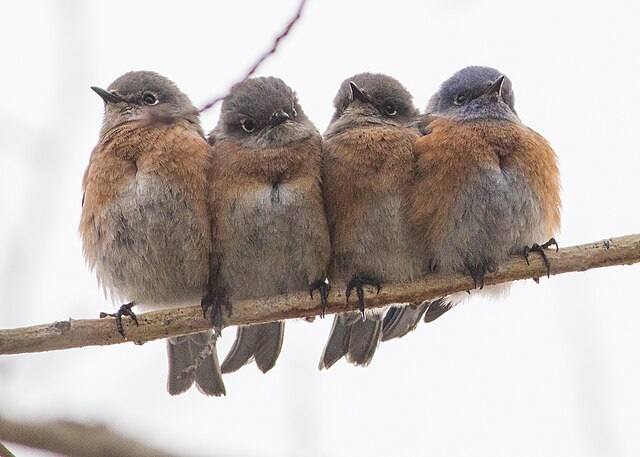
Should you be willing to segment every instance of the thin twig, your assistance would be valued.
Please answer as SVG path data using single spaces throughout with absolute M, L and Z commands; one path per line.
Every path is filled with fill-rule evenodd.
M 223 95 L 217 97 L 202 107 L 199 111 L 201 113 L 208 110 L 223 100 L 230 93 L 233 88 L 242 83 L 252 76 L 263 62 L 270 56 L 276 52 L 281 40 L 287 37 L 296 22 L 300 19 L 306 0 L 301 0 L 295 15 L 293 17 L 288 23 L 284 29 L 275 39 L 270 49 L 263 54 L 258 59 L 241 80 L 232 85 L 232 87 Z
M 124 321 L 128 340 L 124 340 L 117 332 L 112 319 L 69 320 L 23 328 L 0 330 L 0 354 L 14 354 L 49 351 L 89 346 L 118 344 L 127 341 L 139 344 L 158 339 L 204 331 L 211 328 L 211 321 L 203 319 L 200 306 L 195 306 L 149 312 L 138 316 L 140 326 L 131 325 L 129 320 Z M 628 265 L 640 262 L 640 233 L 562 249 L 558 252 L 548 251 L 547 255 L 551 265 L 551 275 L 588 270 L 595 268 L 619 265 Z M 276 296 L 264 299 L 242 300 L 234 303 L 232 316 L 225 320 L 225 326 L 270 322 L 278 320 L 319 316 L 322 310 L 318 300 L 311 300 L 307 291 L 285 296 Z M 380 294 L 368 293 L 366 301 L 366 308 L 377 308 L 394 303 L 417 303 L 473 288 L 473 282 L 470 277 L 460 274 L 431 274 L 418 281 L 410 283 L 384 284 Z M 500 265 L 497 272 L 488 274 L 485 279 L 485 285 L 546 276 L 546 268 L 539 255 L 531 255 L 529 266 L 521 256 L 515 256 Z M 343 290 L 335 286 L 328 297 L 328 313 L 333 313 L 357 310 L 357 302 L 346 303 Z
M 217 332 L 213 332 L 210 337 L 209 340 L 205 346 L 196 357 L 191 365 L 184 369 L 178 376 L 179 379 L 186 378 L 193 376 L 196 370 L 204 363 L 205 359 L 211 355 L 215 350 L 215 348 L 219 335 Z
M 67 456 L 76 457 L 100 457 L 130 455 L 141 457 L 169 457 L 173 455 L 166 452 L 155 449 L 113 432 L 100 425 L 85 425 L 67 421 L 29 422 L 19 422 L 0 417 L 0 439 L 32 448 L 41 449 Z M 12 454 L 5 454 L 0 444 L 0 457 L 12 456 Z
M 0 457 L 15 457 L 15 455 L 1 443 L 0 444 Z

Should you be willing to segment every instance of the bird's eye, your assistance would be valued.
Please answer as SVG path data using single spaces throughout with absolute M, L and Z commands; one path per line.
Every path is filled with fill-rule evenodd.
M 155 95 L 149 92 L 145 92 L 143 96 L 143 101 L 146 105 L 151 106 L 155 105 L 159 102 L 158 101 Z
M 250 133 L 254 131 L 256 126 L 254 121 L 250 119 L 244 119 L 241 123 L 242 128 L 245 132 Z
M 384 111 L 386 115 L 391 116 L 395 116 L 397 113 L 397 111 L 394 105 L 390 103 L 389 103 L 384 106 Z
M 296 107 L 292 107 L 292 118 L 296 118 L 297 116 L 297 112 L 295 108 Z
M 462 105 L 467 102 L 467 97 L 465 93 L 458 93 L 454 99 L 454 104 L 458 105 Z

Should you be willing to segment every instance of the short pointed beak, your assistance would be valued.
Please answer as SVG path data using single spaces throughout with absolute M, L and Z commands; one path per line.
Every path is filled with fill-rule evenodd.
M 496 79 L 489 87 L 485 92 L 485 94 L 490 94 L 497 93 L 499 99 L 500 97 L 501 99 L 502 92 L 502 88 L 504 83 L 505 77 L 505 75 L 502 75 Z
M 279 110 L 272 115 L 271 121 L 271 125 L 274 126 L 280 125 L 290 119 L 290 117 L 285 111 L 281 110 Z
M 91 89 L 95 92 L 102 98 L 105 103 L 115 103 L 120 102 L 123 100 L 118 96 L 101 88 L 95 86 L 91 86 Z
M 352 97 L 352 101 L 358 100 L 364 103 L 370 103 L 370 100 L 368 96 L 360 90 L 360 88 L 352 81 L 349 83 L 350 85 Z

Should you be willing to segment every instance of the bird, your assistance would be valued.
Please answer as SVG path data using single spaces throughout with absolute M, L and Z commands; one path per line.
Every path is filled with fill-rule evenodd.
M 540 252 L 549 273 L 550 265 L 543 249 L 558 245 L 554 237 L 560 228 L 561 215 L 560 180 L 556 154 L 546 139 L 522 123 L 515 109 L 515 100 L 511 80 L 497 69 L 481 66 L 470 66 L 460 70 L 444 82 L 430 100 L 420 123 L 422 135 L 414 145 L 417 162 L 416 177 L 409 199 L 409 219 L 417 250 L 422 254 L 423 272 L 438 271 L 470 274 L 475 284 L 485 295 L 503 295 L 509 288 L 508 284 L 484 288 L 484 275 L 495 270 L 511 254 L 523 255 L 527 260 L 531 251 Z M 427 303 L 423 314 L 425 322 L 431 322 L 470 295 L 462 292 Z
M 251 78 L 235 85 L 223 101 L 219 121 L 208 137 L 213 147 L 213 161 L 209 170 L 210 178 L 209 198 L 215 217 L 212 223 L 214 252 L 217 292 L 209 301 L 214 310 L 223 304 L 233 313 L 235 301 L 303 291 L 317 292 L 322 306 L 326 310 L 329 287 L 326 278 L 330 252 L 328 231 L 320 182 L 321 136 L 304 112 L 295 93 L 282 79 L 270 76 Z M 284 321 L 238 327 L 235 341 L 221 366 L 223 373 L 231 373 L 254 360 L 258 369 L 265 373 L 274 367 L 281 350 L 284 334 Z
M 397 80 L 385 74 L 360 73 L 343 81 L 334 100 L 335 113 L 323 137 L 322 178 L 332 252 L 328 278 L 332 285 L 345 286 L 347 301 L 355 289 L 360 311 L 335 315 L 330 335 L 321 356 L 319 369 L 326 369 L 345 356 L 348 362 L 363 367 L 370 363 L 382 336 L 384 311 L 365 311 L 364 286 L 373 286 L 378 293 L 384 281 L 412 281 L 420 273 L 420 258 L 413 249 L 406 211 L 407 207 L 406 195 L 411 185 L 415 168 L 413 144 L 421 136 L 415 122 L 419 113 L 408 90 Z
M 83 196 L 80 231 L 85 259 L 107 295 L 116 300 L 129 300 L 113 314 L 101 314 L 115 317 L 116 330 L 125 337 L 122 316 L 129 316 L 137 326 L 133 305 L 151 308 L 171 307 L 199 302 L 208 289 L 211 248 L 210 216 L 207 201 L 207 171 L 211 158 L 211 149 L 204 136 L 197 110 L 186 95 L 170 79 L 151 71 L 131 71 L 118 78 L 105 89 L 91 87 L 104 101 L 105 113 L 97 144 L 92 151 L 83 179 Z M 199 368 L 185 377 L 182 371 L 190 366 L 208 341 L 210 332 L 167 339 L 169 366 L 167 389 L 172 396 L 186 391 L 195 383 L 200 391 L 207 395 L 220 396 L 226 393 L 215 349 L 207 356 Z

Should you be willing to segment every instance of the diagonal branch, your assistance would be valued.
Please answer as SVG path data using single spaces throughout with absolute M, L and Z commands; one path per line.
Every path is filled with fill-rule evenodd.
M 295 15 L 287 24 L 283 31 L 275 38 L 271 48 L 259 57 L 258 59 L 241 80 L 237 82 L 223 95 L 219 96 L 212 100 L 200 109 L 199 112 L 201 113 L 208 110 L 223 100 L 234 87 L 245 81 L 253 75 L 265 60 L 276 52 L 281 40 L 287 37 L 296 22 L 300 19 L 306 0 L 301 0 Z
M 147 446 L 113 432 L 103 426 L 97 425 L 87 425 L 65 421 L 31 422 L 19 422 L 0 417 L 0 439 L 32 448 L 46 450 L 61 455 L 77 457 L 101 457 L 119 455 L 133 455 L 141 457 L 169 457 L 173 455 Z M 0 456 L 9 457 L 13 454 L 3 452 L 4 446 L 0 445 Z
M 49 351 L 88 346 L 118 344 L 126 341 L 116 332 L 113 319 L 70 320 L 23 328 L 0 330 L 0 354 L 13 354 Z M 551 275 L 561 274 L 617 265 L 628 265 L 640 262 L 640 233 L 566 248 L 558 252 L 548 251 L 547 255 L 551 264 Z M 232 316 L 225 321 L 225 326 L 240 325 L 314 316 L 319 316 L 322 311 L 317 299 L 311 300 L 308 293 L 299 293 L 286 296 L 277 296 L 264 299 L 235 301 Z M 366 301 L 367 308 L 377 308 L 394 303 L 417 303 L 473 288 L 473 281 L 467 276 L 459 274 L 432 274 L 416 282 L 408 283 L 385 284 L 379 295 L 369 294 Z M 200 306 L 193 306 L 146 313 L 138 316 L 140 327 L 130 325 L 130 321 L 124 320 L 128 341 L 138 344 L 157 339 L 202 331 L 211 327 L 210 322 L 203 319 Z M 545 276 L 546 269 L 539 255 L 531 254 L 531 265 L 527 264 L 521 256 L 514 256 L 502 264 L 496 273 L 489 273 L 485 279 L 487 285 Z M 328 314 L 357 309 L 357 302 L 345 303 L 344 291 L 335 289 L 330 292 Z
M 1 443 L 0 444 L 0 456 L 5 457 L 15 457 L 15 455 Z

